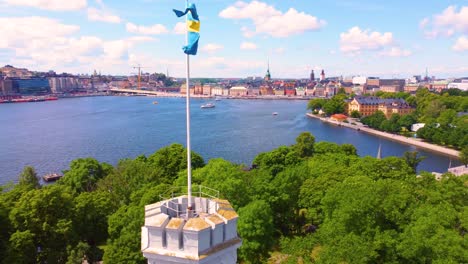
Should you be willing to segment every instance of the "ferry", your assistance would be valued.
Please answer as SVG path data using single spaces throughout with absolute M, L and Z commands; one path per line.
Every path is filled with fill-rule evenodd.
M 202 109 L 207 108 L 214 108 L 215 106 L 215 105 L 211 103 L 209 103 L 201 105 L 201 107 Z
M 57 173 L 49 173 L 51 174 L 47 174 L 42 177 L 45 182 L 50 182 L 55 181 L 61 178 L 62 177 L 64 176 Z

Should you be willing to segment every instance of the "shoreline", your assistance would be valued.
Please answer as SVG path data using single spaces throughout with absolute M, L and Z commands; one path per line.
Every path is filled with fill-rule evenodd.
M 317 116 L 310 113 L 306 113 L 307 117 L 318 119 L 326 123 L 352 129 L 388 139 L 394 141 L 405 144 L 410 145 L 434 152 L 457 158 L 459 158 L 459 151 L 452 149 L 433 144 L 402 136 L 380 131 L 367 127 L 357 125 L 353 125 L 349 123 L 340 122 Z

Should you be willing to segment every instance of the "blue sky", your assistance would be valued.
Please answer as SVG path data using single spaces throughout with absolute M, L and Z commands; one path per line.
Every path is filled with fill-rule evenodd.
M 191 71 L 193 77 L 233 77 L 264 76 L 269 59 L 271 72 L 274 78 L 306 78 L 312 69 L 317 72 L 324 68 L 327 76 L 349 76 L 356 75 L 390 77 L 406 77 L 423 74 L 427 66 L 430 76 L 445 77 L 468 76 L 468 0 L 449 1 L 441 0 L 417 1 L 348 0 L 332 1 L 311 0 L 267 1 L 195 0 L 201 20 L 201 34 L 199 55 L 191 58 Z M 135 0 L 131 1 L 97 0 L 0 0 L 0 63 L 29 68 L 33 70 L 79 73 L 92 73 L 94 69 L 106 74 L 130 75 L 136 71 L 131 67 L 140 63 L 146 72 L 169 72 L 171 76 L 183 77 L 185 73 L 185 59 L 181 49 L 185 41 L 182 20 L 172 13 L 171 8 L 184 9 L 184 0 Z

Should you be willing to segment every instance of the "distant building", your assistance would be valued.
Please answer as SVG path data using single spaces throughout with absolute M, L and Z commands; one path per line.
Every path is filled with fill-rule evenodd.
M 242 86 L 235 86 L 231 88 L 230 87 L 230 92 L 229 92 L 231 96 L 246 96 L 248 93 L 248 89 L 246 87 Z
M 417 84 L 409 83 L 411 84 L 406 84 L 404 87 L 404 92 L 411 93 L 413 93 L 417 91 L 420 86 L 416 83 Z
M 268 65 L 267 72 L 264 78 L 265 81 L 271 81 L 271 75 L 269 66 L 269 62 Z
M 405 87 L 406 81 L 403 79 L 379 79 L 379 86 L 381 91 L 394 93 L 403 91 L 404 85 Z
M 263 95 L 274 95 L 274 92 L 272 88 L 270 87 L 272 86 L 267 85 L 264 85 L 260 86 L 260 94 Z
M 203 84 L 199 83 L 198 83 L 196 84 L 195 85 L 194 90 L 194 94 L 197 95 L 202 95 L 203 93 Z
M 255 86 L 249 86 L 248 89 L 248 95 L 252 96 L 256 96 L 260 95 L 260 88 Z
M 414 111 L 414 108 L 408 105 L 405 100 L 401 99 L 382 99 L 378 97 L 369 96 L 369 97 L 357 96 L 348 103 L 348 113 L 350 116 L 353 111 L 357 111 L 363 116 L 367 116 L 371 115 L 380 110 L 389 118 L 394 113 L 402 115 L 408 114 Z
M 38 95 L 47 94 L 51 93 L 50 85 L 48 80 L 45 78 L 40 78 L 36 77 L 36 78 L 32 77 L 34 78 L 29 78 L 25 79 L 21 78 L 12 78 L 10 79 L 12 83 L 12 89 L 14 93 L 18 93 L 22 95 Z
M 180 93 L 182 94 L 186 94 L 187 90 L 186 92 L 186 84 L 182 84 L 180 87 Z M 190 85 L 190 89 L 189 91 L 191 95 L 194 95 L 195 89 L 196 88 L 192 85 Z
M 306 88 L 302 87 L 298 87 L 294 89 L 296 90 L 296 95 L 299 96 L 305 96 L 306 94 Z
M 320 81 L 324 81 L 325 79 L 325 73 L 323 69 L 322 69 L 320 77 Z
M 310 81 L 313 82 L 315 81 L 315 77 L 314 70 L 311 70 L 310 77 Z
M 223 88 L 220 86 L 213 86 L 211 90 L 211 95 L 216 96 L 222 96 L 223 94 Z
M 81 88 L 78 79 L 74 77 L 49 77 L 48 79 L 49 83 L 52 93 L 59 93 L 70 92 L 77 89 Z M 119 84 L 118 88 L 127 88 L 129 87 L 120 86 Z
M 447 85 L 447 87 L 448 89 L 453 88 L 459 89 L 464 91 L 468 91 L 468 78 L 464 78 L 462 79 L 456 79 L 452 82 Z
M 212 87 L 215 85 L 209 84 L 205 84 L 204 86 L 203 84 L 202 93 L 204 95 L 206 95 L 211 96 L 212 94 Z

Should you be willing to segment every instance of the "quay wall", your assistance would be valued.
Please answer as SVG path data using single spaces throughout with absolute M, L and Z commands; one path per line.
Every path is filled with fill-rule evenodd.
M 406 144 L 411 145 L 431 151 L 458 158 L 459 156 L 459 151 L 452 149 L 429 143 L 421 141 L 417 139 L 411 138 L 380 131 L 367 127 L 360 125 L 355 125 L 348 123 L 340 122 L 326 118 L 322 117 L 309 113 L 305 114 L 311 118 L 315 118 L 327 123 L 356 130 L 381 137 L 391 140 Z

